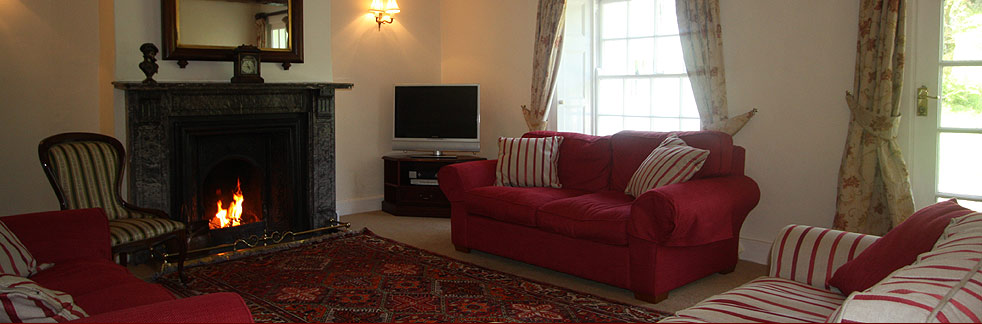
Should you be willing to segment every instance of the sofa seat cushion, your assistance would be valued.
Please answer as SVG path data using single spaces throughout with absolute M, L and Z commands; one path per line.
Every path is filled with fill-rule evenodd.
M 541 207 L 538 214 L 538 227 L 544 230 L 570 237 L 617 245 L 627 245 L 627 224 L 630 216 L 631 206 L 634 198 L 621 192 L 611 191 L 603 191 L 549 202 Z
M 845 297 L 837 293 L 813 287 L 809 285 L 785 279 L 770 277 L 762 277 L 722 294 L 711 297 L 689 308 L 677 312 L 675 316 L 661 321 L 663 323 L 697 322 L 701 323 L 768 322 L 790 323 L 823 322 L 843 303 Z
M 87 311 L 91 315 L 98 314 L 166 301 L 175 299 L 174 295 L 165 288 L 159 285 L 137 280 L 118 284 L 80 294 L 74 296 L 77 304 Z
M 536 213 L 539 207 L 556 200 L 573 197 L 585 194 L 586 192 L 578 190 L 541 187 L 513 187 L 487 186 L 466 190 L 464 197 L 464 203 L 469 213 L 483 216 L 506 222 L 530 226 L 536 226 Z
M 114 263 L 110 260 L 94 259 L 81 259 L 57 263 L 49 269 L 40 272 L 31 278 L 40 285 L 46 288 L 65 292 L 77 297 L 82 294 L 115 285 L 133 282 L 143 282 L 139 278 L 135 277 L 124 267 Z

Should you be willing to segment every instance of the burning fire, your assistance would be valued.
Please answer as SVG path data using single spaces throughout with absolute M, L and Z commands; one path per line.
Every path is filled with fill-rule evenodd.
M 236 191 L 233 195 L 233 201 L 228 209 L 223 209 L 223 205 L 220 199 L 217 202 L 218 211 L 215 215 L 209 222 L 209 228 L 212 229 L 224 228 L 241 225 L 242 219 L 244 197 L 240 187 L 240 182 L 238 178 Z

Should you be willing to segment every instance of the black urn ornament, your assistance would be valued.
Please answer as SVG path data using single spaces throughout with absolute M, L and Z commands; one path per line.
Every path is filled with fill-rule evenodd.
M 156 56 L 159 51 L 157 47 L 152 43 L 145 43 L 140 46 L 140 50 L 143 54 L 143 61 L 139 65 L 139 67 L 147 77 L 143 81 L 144 84 L 156 84 L 157 82 L 151 77 L 158 72 L 158 66 Z

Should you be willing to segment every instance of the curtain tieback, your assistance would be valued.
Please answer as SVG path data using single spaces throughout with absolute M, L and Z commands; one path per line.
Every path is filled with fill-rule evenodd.
M 887 141 L 893 140 L 897 137 L 899 130 L 901 116 L 882 116 L 858 107 L 856 101 L 855 96 L 846 91 L 846 100 L 851 112 L 851 117 L 852 121 L 859 125 L 867 132 L 874 136 Z

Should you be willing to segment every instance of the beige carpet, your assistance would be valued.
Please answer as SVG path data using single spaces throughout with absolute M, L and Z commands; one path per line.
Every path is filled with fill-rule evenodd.
M 396 216 L 380 211 L 342 216 L 341 221 L 352 223 L 351 230 L 357 230 L 366 227 L 379 235 L 434 252 L 497 270 L 549 283 L 631 304 L 646 306 L 660 311 L 672 312 L 688 307 L 710 296 L 726 291 L 767 273 L 767 266 L 741 260 L 733 273 L 723 275 L 715 274 L 671 291 L 667 300 L 657 304 L 646 303 L 633 298 L 633 293 L 627 290 L 599 283 L 478 251 L 463 253 L 456 251 L 450 241 L 450 221 L 446 218 L 406 217 Z

